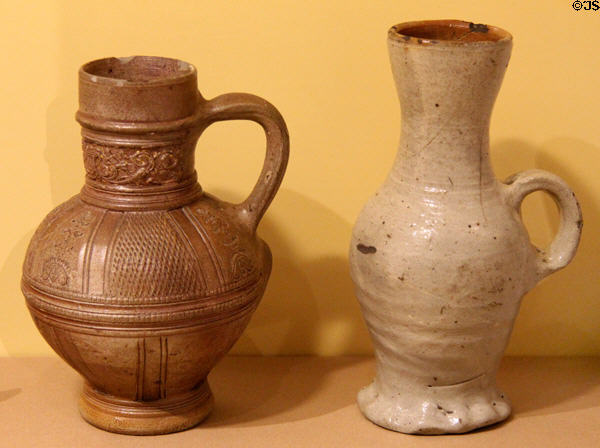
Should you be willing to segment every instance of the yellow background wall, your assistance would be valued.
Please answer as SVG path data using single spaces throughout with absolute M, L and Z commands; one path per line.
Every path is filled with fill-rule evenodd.
M 354 296 L 347 266 L 347 251 L 352 225 L 362 205 L 383 180 L 394 158 L 399 129 L 399 111 L 387 57 L 386 34 L 390 25 L 403 21 L 430 18 L 458 18 L 501 26 L 514 34 L 514 53 L 493 115 L 491 149 L 496 173 L 501 179 L 517 171 L 535 167 L 550 170 L 564 178 L 577 191 L 586 221 L 579 253 L 570 267 L 550 277 L 525 297 L 508 351 L 513 354 L 600 354 L 600 273 L 600 135 L 599 130 L 600 77 L 600 11 L 573 11 L 570 0 L 539 1 L 269 0 L 245 1 L 50 1 L 2 2 L 0 109 L 0 355 L 36 355 L 52 353 L 31 322 L 19 289 L 20 271 L 26 245 L 45 214 L 79 190 L 84 180 L 78 126 L 73 118 L 77 105 L 77 67 L 98 57 L 143 54 L 167 56 L 187 60 L 198 67 L 200 88 L 207 99 L 229 91 L 247 91 L 264 97 L 277 106 L 288 122 L 292 142 L 289 168 L 281 190 L 259 229 L 271 246 L 276 260 L 271 281 L 262 303 L 234 352 L 269 354 L 315 353 L 348 354 L 371 352 L 371 345 Z M 199 141 L 196 167 L 204 189 L 233 202 L 245 198 L 259 173 L 264 151 L 264 137 L 259 126 L 242 121 L 213 125 Z M 551 239 L 558 218 L 553 202 L 538 192 L 525 202 L 525 218 L 533 240 L 542 245 Z

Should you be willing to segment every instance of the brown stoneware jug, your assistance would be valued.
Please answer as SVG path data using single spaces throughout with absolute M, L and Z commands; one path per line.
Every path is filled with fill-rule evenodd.
M 464 432 L 505 419 L 510 413 L 510 403 L 496 387 L 496 373 L 524 294 L 545 277 L 567 265 L 574 255 L 581 235 L 582 217 L 574 192 L 558 176 L 538 169 L 518 173 L 503 183 L 495 178 L 488 153 L 490 115 L 511 54 L 512 36 L 500 28 L 454 20 L 403 23 L 390 29 L 387 45 L 402 111 L 400 141 L 396 160 L 384 184 L 367 203 L 355 223 L 350 251 L 350 264 L 357 295 L 375 347 L 377 374 L 373 383 L 358 393 L 358 403 L 364 415 L 380 426 L 402 432 L 428 434 Z M 561 214 L 561 224 L 554 241 L 545 249 L 533 247 L 519 215 L 523 197 L 537 190 L 547 191 L 557 201 Z
M 52 348 L 86 379 L 79 405 L 82 416 L 90 423 L 105 430 L 128 434 L 161 434 L 183 430 L 199 423 L 212 409 L 212 395 L 206 379 L 212 367 L 229 350 L 242 333 L 265 290 L 271 267 L 271 255 L 267 245 L 256 235 L 256 227 L 279 187 L 287 164 L 289 142 L 286 126 L 279 112 L 265 100 L 249 94 L 230 93 L 206 101 L 197 90 L 197 70 L 188 63 L 166 58 L 140 57 L 99 59 L 83 66 L 79 72 L 79 110 L 76 117 L 81 126 L 86 182 L 80 193 L 48 214 L 32 238 L 24 263 L 22 289 L 35 324 Z M 266 159 L 255 188 L 243 203 L 228 204 L 202 191 L 194 167 L 194 150 L 197 139 L 212 122 L 241 119 L 255 121 L 265 129 L 267 140 Z

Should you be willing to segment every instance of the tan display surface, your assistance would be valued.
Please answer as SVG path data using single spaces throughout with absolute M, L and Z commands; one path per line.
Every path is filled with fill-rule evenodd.
M 185 432 L 163 436 L 141 437 L 112 434 L 97 429 L 85 423 L 78 414 L 75 405 L 81 384 L 80 377 L 61 360 L 54 358 L 0 358 L 0 420 L 2 424 L 0 447 L 87 447 L 229 447 L 449 447 L 600 447 L 600 358 L 532 358 L 510 357 L 503 360 L 499 375 L 499 386 L 512 397 L 513 415 L 504 423 L 464 435 L 432 436 L 410 436 L 379 428 L 363 418 L 355 404 L 355 393 L 374 375 L 374 361 L 369 357 L 226 357 L 208 378 L 215 392 L 215 409 L 204 424 Z

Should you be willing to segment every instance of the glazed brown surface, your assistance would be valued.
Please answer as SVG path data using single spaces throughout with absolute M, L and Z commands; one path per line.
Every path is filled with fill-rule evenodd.
M 187 63 L 166 58 L 138 57 L 93 61 L 80 69 L 80 107 L 77 117 L 82 126 L 82 141 L 86 181 L 81 193 L 52 211 L 39 227 L 31 241 L 24 263 L 22 289 L 35 323 L 52 348 L 87 380 L 80 403 L 81 414 L 92 424 L 111 431 L 132 434 L 158 434 L 182 430 L 200 422 L 210 412 L 212 396 L 205 378 L 213 366 L 231 347 L 243 331 L 264 292 L 271 268 L 271 254 L 266 244 L 256 236 L 255 229 L 281 183 L 288 157 L 288 138 L 285 123 L 275 108 L 264 100 L 248 94 L 226 94 L 207 102 L 196 89 L 196 70 Z M 240 204 L 228 204 L 203 192 L 197 181 L 194 166 L 195 141 L 212 122 L 244 118 L 261 124 L 267 135 L 267 155 L 259 180 L 247 200 Z

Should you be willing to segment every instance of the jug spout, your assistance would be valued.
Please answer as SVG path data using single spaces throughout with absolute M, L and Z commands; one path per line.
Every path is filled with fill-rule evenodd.
M 144 123 L 169 122 L 183 119 L 195 113 L 197 104 L 201 97 L 197 89 L 197 73 L 194 66 L 184 61 L 161 57 L 139 56 L 117 58 L 113 57 L 96 60 L 83 65 L 79 72 L 79 110 L 76 116 L 80 122 L 88 123 L 91 128 L 95 121 L 101 127 L 101 121 L 110 122 Z
M 393 175 L 400 181 L 423 181 L 437 188 L 477 184 L 484 186 L 492 182 L 494 178 L 488 154 L 490 116 L 510 57 L 512 38 L 508 32 L 495 27 L 454 20 L 406 22 L 391 28 L 388 37 L 388 45 L 392 69 L 402 111 L 399 163 L 395 167 Z M 464 160 L 463 169 L 458 173 L 447 162 L 451 159 Z
M 414 121 L 431 126 L 445 125 L 487 126 L 493 105 L 499 90 L 510 56 L 512 45 L 512 35 L 499 28 L 455 20 L 410 22 L 394 26 L 389 31 L 388 46 L 393 74 L 400 101 L 403 122 Z

